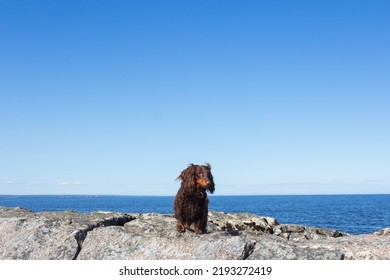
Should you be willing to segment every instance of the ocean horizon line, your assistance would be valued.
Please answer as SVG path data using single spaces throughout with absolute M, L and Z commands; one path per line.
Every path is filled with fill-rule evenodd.
M 390 195 L 390 193 L 313 193 L 291 194 L 285 193 L 287 194 L 234 194 L 210 195 L 210 197 L 243 197 L 264 196 L 347 196 L 380 195 Z M 116 196 L 129 197 L 174 197 L 176 196 L 171 194 L 167 195 L 162 195 L 160 194 L 156 195 L 144 194 L 0 194 L 0 196 L 59 196 L 67 196 L 100 197 Z

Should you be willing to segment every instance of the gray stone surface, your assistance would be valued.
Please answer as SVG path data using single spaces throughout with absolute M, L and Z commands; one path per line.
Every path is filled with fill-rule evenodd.
M 51 212 L 33 213 L 25 209 L 17 208 L 8 208 L 0 207 L 0 259 L 76 259 L 81 248 L 81 244 L 88 232 L 98 227 L 104 227 L 124 224 L 134 218 L 128 214 L 112 213 L 99 213 L 99 212 L 84 214 L 69 211 L 61 212 Z
M 0 207 L 0 259 L 55 259 L 70 260 L 74 259 L 89 260 L 93 259 L 100 260 L 150 259 L 154 260 L 175 259 L 250 259 L 254 260 L 273 259 L 279 260 L 306 259 L 318 260 L 367 259 L 390 260 L 390 244 L 389 227 L 369 235 L 351 235 L 330 229 L 307 227 L 303 225 L 279 224 L 274 218 L 259 216 L 247 213 L 225 213 L 209 211 L 208 234 L 199 235 L 190 230 L 179 234 L 175 229 L 175 220 L 173 215 L 116 213 L 106 212 L 80 213 L 70 211 L 33 213 L 25 209 Z

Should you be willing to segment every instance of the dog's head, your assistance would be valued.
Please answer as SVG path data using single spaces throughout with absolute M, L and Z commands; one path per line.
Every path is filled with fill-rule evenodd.
M 210 164 L 207 163 L 206 165 L 197 165 L 191 164 L 184 170 L 181 173 L 177 179 L 182 181 L 183 185 L 190 188 L 192 187 L 199 186 L 207 190 L 212 194 L 215 190 L 215 186 L 212 173 L 211 172 L 211 168 Z

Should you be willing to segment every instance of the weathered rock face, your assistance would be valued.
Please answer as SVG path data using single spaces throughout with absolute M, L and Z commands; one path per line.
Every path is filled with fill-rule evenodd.
M 79 255 L 79 259 L 118 259 L 153 259 L 157 260 L 168 259 L 243 259 L 247 250 L 246 244 L 250 242 L 239 236 L 230 236 L 223 232 L 215 232 L 205 235 L 197 235 L 192 232 L 187 232 L 183 234 L 176 233 L 172 223 L 173 217 L 152 217 L 147 215 L 128 224 L 123 227 L 100 228 L 90 233 L 83 244 L 83 248 Z
M 80 251 L 82 242 L 89 231 L 95 228 L 105 226 L 123 225 L 134 218 L 126 214 L 106 213 L 97 213 L 82 214 L 68 211 L 64 212 L 44 212 L 35 214 L 25 209 L 17 208 L 8 208 L 0 207 L 0 259 L 75 259 Z
M 0 259 L 110 259 L 114 260 L 127 259 L 153 259 L 157 260 L 170 259 L 275 259 L 279 260 L 298 259 L 390 259 L 390 238 L 387 229 L 371 235 L 361 235 L 353 236 L 333 230 L 308 227 L 300 225 L 280 225 L 274 218 L 258 216 L 246 213 L 228 214 L 210 211 L 209 215 L 208 234 L 198 235 L 191 231 L 179 233 L 175 230 L 175 220 L 172 215 L 115 213 L 97 212 L 83 214 L 69 211 L 33 213 L 25 209 L 0 207 Z
M 320 239 L 330 237 L 338 237 L 349 235 L 335 230 L 320 228 L 308 227 L 300 225 L 290 224 L 279 224 L 274 218 L 268 217 L 263 217 L 247 213 L 228 214 L 219 212 L 210 211 L 209 216 L 209 221 L 213 224 L 217 225 L 219 229 L 225 230 L 233 234 L 235 233 L 260 234 L 266 233 L 271 234 L 290 240 L 303 240 Z
M 390 227 L 389 227 L 382 229 L 373 233 L 376 235 L 381 235 L 390 236 Z

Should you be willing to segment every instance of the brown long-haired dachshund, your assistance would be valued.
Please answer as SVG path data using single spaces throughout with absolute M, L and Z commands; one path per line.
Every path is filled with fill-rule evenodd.
M 215 190 L 215 186 L 210 164 L 198 165 L 191 164 L 184 170 L 181 173 L 177 179 L 181 181 L 181 186 L 177 193 L 174 202 L 174 210 L 177 221 L 176 230 L 183 233 L 186 229 L 190 229 L 191 224 L 194 223 L 194 230 L 196 234 L 206 233 L 207 229 L 208 205 L 208 200 L 206 191 L 213 193 Z

